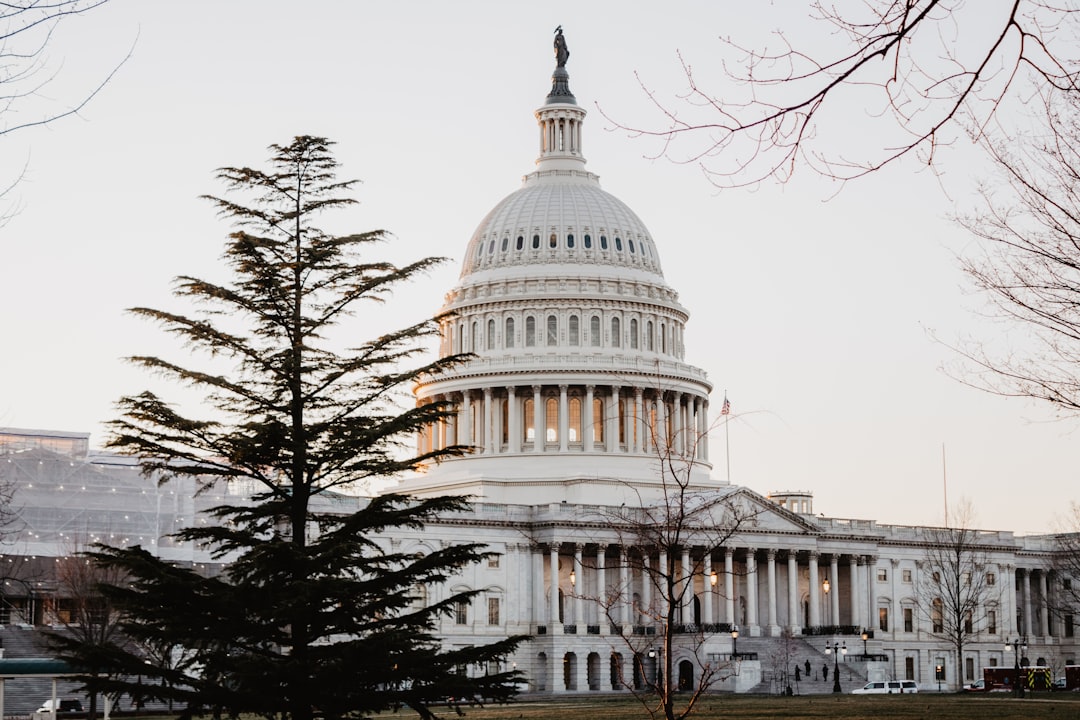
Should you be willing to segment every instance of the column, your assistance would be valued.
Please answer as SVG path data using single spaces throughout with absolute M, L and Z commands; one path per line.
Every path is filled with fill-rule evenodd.
M 576 544 L 574 550 L 573 569 L 576 579 L 576 584 L 572 586 L 572 592 L 574 596 L 574 615 L 572 624 L 577 625 L 584 624 L 584 610 L 583 593 L 585 582 L 583 571 L 582 556 L 583 548 L 583 544 Z
M 837 554 L 833 553 L 831 557 L 830 564 L 831 604 L 831 614 L 829 624 L 836 625 L 840 625 L 839 602 L 839 581 L 838 562 L 839 558 Z
M 594 392 L 594 385 L 587 385 L 584 407 L 582 409 L 582 435 L 584 443 L 583 452 L 593 452 L 595 439 L 593 410 Z
M 768 612 L 768 632 L 770 636 L 775 636 L 779 634 L 779 629 L 777 619 L 777 587 L 776 564 L 776 549 L 767 549 L 767 580 L 768 604 L 767 608 Z
M 632 588 L 630 586 L 630 576 L 628 562 L 628 558 L 625 547 L 621 545 L 619 547 L 620 589 L 619 595 L 620 599 L 621 607 L 620 617 L 623 628 L 623 633 L 630 633 L 629 627 L 631 622 L 631 608 L 633 600 Z
M 876 586 L 877 556 L 867 556 L 866 573 L 866 610 L 864 615 L 866 626 L 872 628 L 876 627 L 880 630 L 877 611 Z
M 658 391 L 653 398 L 653 403 L 655 410 L 655 422 L 656 426 L 653 430 L 653 440 L 656 444 L 657 450 L 663 458 L 671 454 L 670 436 L 668 425 L 667 409 L 663 397 L 663 391 Z
M 808 568 L 809 572 L 809 587 L 808 591 L 809 601 L 809 617 L 808 622 L 810 627 L 816 627 L 822 625 L 820 614 L 820 608 L 819 603 L 820 599 L 819 562 L 820 555 L 818 551 L 812 550 L 809 554 Z
M 460 442 L 470 447 L 474 445 L 474 437 L 472 427 L 472 410 L 471 397 L 472 391 L 466 389 L 463 393 L 461 432 Z
M 738 623 L 735 615 L 734 580 L 733 557 L 735 551 L 731 548 L 725 548 L 724 565 L 725 618 L 726 621 L 733 627 Z
M 532 385 L 533 390 L 534 438 L 533 444 L 535 452 L 544 452 L 546 423 L 545 422 L 545 409 L 542 400 L 541 389 L 541 385 Z
M 715 587 L 713 583 L 713 575 L 711 551 L 707 549 L 703 559 L 703 586 L 702 609 L 702 622 L 706 625 L 710 625 L 714 623 L 713 607 L 715 600 Z
M 1008 637 L 1019 631 L 1017 620 L 1017 608 L 1015 570 L 1015 566 L 1006 564 L 1004 582 L 1006 583 L 1005 588 L 1005 603 L 1006 601 L 1005 614 L 1002 621 L 1004 637 Z
M 708 431 L 710 427 L 708 417 L 709 399 L 704 397 L 702 409 L 703 429 L 699 441 L 702 453 L 700 458 L 705 461 L 709 461 L 709 435 Z
M 549 612 L 551 619 L 549 627 L 549 633 L 562 632 L 559 616 L 559 547 L 558 543 L 553 541 L 549 548 L 550 583 L 549 592 Z
M 619 399 L 620 397 L 620 386 L 612 386 L 611 391 L 610 406 L 605 415 L 604 423 L 606 451 L 610 453 L 614 453 L 618 450 L 619 433 L 620 411 Z
M 694 602 L 694 580 L 692 572 L 692 567 L 690 563 L 690 551 L 688 547 L 684 546 L 682 556 L 682 562 L 680 584 L 684 589 L 682 607 L 682 620 L 684 624 L 691 624 L 696 622 L 693 612 Z
M 484 454 L 491 454 L 494 452 L 493 443 L 493 428 L 492 388 L 486 387 L 483 391 L 483 415 L 481 419 L 482 428 L 483 450 Z
M 451 406 L 453 411 L 446 419 L 446 445 L 451 446 L 457 444 L 458 440 L 457 435 L 458 420 L 460 409 L 456 403 Z
M 609 609 L 615 601 L 610 595 L 608 591 L 606 577 L 606 544 L 602 543 L 598 546 L 596 562 L 596 572 L 597 580 L 596 589 L 597 600 L 593 605 L 597 610 L 597 623 L 600 627 L 601 634 L 608 634 L 608 624 L 607 615 L 615 617 L 615 613 L 610 612 Z
M 673 393 L 673 420 L 674 448 L 675 452 L 681 455 L 685 452 L 685 444 L 683 435 L 684 427 L 682 409 L 682 393 L 677 391 Z
M 538 545 L 532 545 L 533 585 L 533 606 L 531 614 L 535 625 L 550 625 L 545 620 L 546 613 L 544 609 L 547 602 L 544 593 L 544 558 L 542 546 Z
M 1022 594 L 1024 606 L 1023 611 L 1023 635 L 1030 637 L 1033 633 L 1032 612 L 1032 604 L 1030 580 L 1031 570 L 1025 568 L 1023 571 L 1023 577 Z
M 567 385 L 561 384 L 559 388 L 558 426 L 559 442 L 559 452 L 566 453 L 568 446 L 568 416 Z
M 507 386 L 507 405 L 508 449 L 510 453 L 520 453 L 521 449 L 521 440 L 523 433 L 521 421 L 521 410 L 516 399 L 516 387 L 512 386 Z
M 902 609 L 898 602 L 899 593 L 898 582 L 898 576 L 901 572 L 899 559 L 891 558 L 891 576 L 889 600 L 890 626 L 890 634 L 894 640 L 897 634 L 897 627 L 898 623 L 902 623 Z
M 1050 634 L 1049 625 L 1049 615 L 1050 611 L 1048 573 L 1045 569 L 1040 569 L 1039 574 L 1040 606 L 1040 635 L 1044 638 L 1048 638 Z
M 447 426 L 448 416 L 444 416 L 437 421 L 437 445 L 436 449 L 441 450 L 447 447 L 446 438 L 447 440 Z M 448 399 L 444 396 L 440 396 L 440 400 L 445 401 Z
M 644 435 L 646 423 L 643 414 L 643 390 L 639 387 L 634 388 L 634 417 L 630 420 L 634 425 L 632 436 L 633 453 L 644 453 Z M 627 442 L 628 448 L 631 444 L 631 438 L 627 437 Z
M 659 606 L 658 609 L 659 615 L 663 618 L 667 618 L 670 607 L 670 599 L 664 591 L 667 586 L 667 577 L 670 572 L 668 556 L 666 550 L 661 550 L 659 554 L 657 579 L 659 588 L 658 595 Z
M 747 621 L 749 635 L 754 636 L 760 635 L 760 629 L 758 625 L 757 602 L 757 570 L 755 554 L 757 549 L 752 547 L 746 549 Z
M 849 593 L 850 611 L 851 617 L 849 623 L 857 628 L 861 627 L 859 592 L 858 565 L 861 558 L 853 555 L 849 557 Z
M 647 554 L 643 554 L 642 559 L 642 580 L 641 603 L 641 608 L 646 615 L 651 617 L 652 611 L 652 603 L 651 592 L 653 580 L 650 563 L 650 559 Z M 638 621 L 635 617 L 635 625 Z M 645 622 L 650 621 L 646 618 Z
M 796 629 L 800 627 L 799 618 L 798 595 L 798 572 L 797 551 L 793 549 L 788 550 L 787 565 L 788 591 L 788 627 L 793 636 L 798 633 Z

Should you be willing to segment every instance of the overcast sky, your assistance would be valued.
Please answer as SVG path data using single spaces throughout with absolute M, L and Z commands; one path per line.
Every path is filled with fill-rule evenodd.
M 969 205 L 979 166 L 962 142 L 945 154 L 938 177 L 910 161 L 838 190 L 806 172 L 784 187 L 717 191 L 694 166 L 649 159 L 657 146 L 614 129 L 596 107 L 629 126 L 649 126 L 658 120 L 635 75 L 669 99 L 685 87 L 677 51 L 721 94 L 731 91 L 718 67 L 719 36 L 756 38 L 780 25 L 811 36 L 829 31 L 806 20 L 804 3 L 758 3 L 552 2 L 293 2 L 188 0 L 180 4 L 113 0 L 108 6 L 62 24 L 49 45 L 50 67 L 59 71 L 42 101 L 61 104 L 84 95 L 131 50 L 131 57 L 79 117 L 0 138 L 0 185 L 27 166 L 26 177 L 11 195 L 19 211 L 0 231 L 0 426 L 89 432 L 98 446 L 117 397 L 142 390 L 151 381 L 121 360 L 131 354 L 164 353 L 184 358 L 156 328 L 123 314 L 133 304 L 182 309 L 169 297 L 170 279 L 179 274 L 221 277 L 220 254 L 228 227 L 198 195 L 221 192 L 212 175 L 217 167 L 263 164 L 267 146 L 307 133 L 335 139 L 343 177 L 360 177 L 359 206 L 333 221 L 350 230 L 385 228 L 397 236 L 387 252 L 399 261 L 436 253 L 452 260 L 429 281 L 402 288 L 382 321 L 411 321 L 435 312 L 458 276 L 462 251 L 482 217 L 532 169 L 537 150 L 534 114 L 550 87 L 552 29 L 562 23 L 570 48 L 571 88 L 587 111 L 584 153 L 604 187 L 635 210 L 652 232 L 669 282 L 690 312 L 686 359 L 706 370 L 715 387 L 712 408 L 718 412 L 725 389 L 736 415 L 729 429 L 731 480 L 759 491 L 812 490 L 816 513 L 902 524 L 941 523 L 946 473 L 949 501 L 970 497 L 982 527 L 1029 532 L 1051 530 L 1073 497 L 1080 465 L 1075 422 L 1053 421 L 1047 408 L 979 393 L 940 371 L 956 358 L 933 335 L 948 341 L 997 330 L 979 317 L 980 300 L 965 291 L 956 258 L 971 242 L 948 216 Z M 843 127 L 850 138 L 866 138 L 868 114 L 855 108 Z M 714 476 L 726 477 L 723 432 L 713 439 Z M 357 317 L 356 337 L 370 336 L 375 319 Z

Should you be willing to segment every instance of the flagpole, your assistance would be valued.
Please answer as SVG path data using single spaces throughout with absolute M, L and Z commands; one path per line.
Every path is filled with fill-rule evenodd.
M 724 394 L 724 398 L 721 410 L 721 415 L 725 417 L 725 450 L 726 462 L 727 482 L 730 486 L 731 477 L 730 462 L 730 403 L 727 397 L 725 388 Z

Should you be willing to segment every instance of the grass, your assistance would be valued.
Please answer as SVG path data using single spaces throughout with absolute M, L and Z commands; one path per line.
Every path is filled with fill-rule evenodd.
M 775 718 L 790 720 L 827 720 L 864 718 L 870 720 L 1068 720 L 1080 717 L 1080 694 L 1042 694 L 1020 700 L 1004 694 L 982 695 L 921 694 L 916 695 L 842 696 L 825 695 L 788 697 L 734 696 L 710 696 L 699 705 L 692 717 L 696 720 L 771 720 Z M 627 698 L 568 698 L 563 699 L 518 702 L 511 705 L 464 709 L 466 720 L 566 720 L 572 718 L 584 718 L 588 720 L 627 720 L 650 717 L 640 704 Z M 443 719 L 457 717 L 451 708 L 434 708 Z M 383 718 L 408 718 L 413 713 L 404 711 L 396 714 L 386 713 Z

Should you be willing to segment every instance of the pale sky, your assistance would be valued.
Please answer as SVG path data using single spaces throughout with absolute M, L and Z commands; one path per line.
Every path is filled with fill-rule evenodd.
M 1072 499 L 1080 470 L 1075 421 L 1054 421 L 1048 408 L 970 390 L 940 370 L 956 358 L 932 334 L 949 341 L 998 331 L 976 315 L 982 302 L 965 291 L 956 257 L 971 241 L 947 216 L 970 203 L 978 163 L 961 143 L 944 156 L 940 178 L 910 161 L 838 190 L 806 172 L 785 187 L 717 191 L 694 166 L 647 159 L 656 146 L 611 128 L 596 106 L 628 125 L 648 125 L 656 118 L 634 74 L 668 98 L 684 88 L 677 51 L 724 94 L 717 38 L 782 26 L 813 34 L 803 3 L 646 2 L 297 2 L 188 0 L 180 4 L 114 0 L 108 6 L 60 26 L 49 47 L 51 66 L 59 71 L 45 98 L 61 103 L 86 93 L 134 46 L 130 59 L 80 116 L 0 139 L 0 186 L 28 163 L 27 176 L 12 194 L 20 210 L 0 231 L 0 303 L 4 317 L 0 364 L 0 426 L 89 432 L 99 446 L 117 398 L 146 388 L 151 381 L 121 358 L 153 353 L 186 360 L 156 328 L 123 314 L 133 304 L 183 309 L 169 297 L 170 281 L 178 273 L 221 278 L 220 254 L 229 228 L 198 195 L 221 193 L 212 173 L 218 166 L 263 165 L 267 146 L 307 133 L 334 139 L 343 177 L 360 177 L 359 206 L 333 221 L 342 230 L 385 228 L 397 236 L 386 252 L 399 261 L 436 254 L 452 260 L 429 280 L 400 289 L 381 321 L 410 322 L 435 312 L 458 276 L 462 252 L 481 218 L 532 169 L 538 151 L 534 115 L 550 88 L 552 30 L 562 23 L 570 47 L 571 89 L 586 110 L 584 154 L 603 187 L 633 208 L 652 232 L 667 278 L 691 314 L 686 336 L 687 360 L 707 371 L 714 386 L 712 410 L 718 412 L 725 388 L 736 416 L 729 429 L 731 481 L 759 491 L 812 490 L 816 513 L 902 524 L 942 522 L 944 445 L 949 499 L 971 498 L 981 527 L 1028 533 L 1052 530 Z M 714 477 L 726 478 L 723 431 L 712 438 Z M 854 110 L 843 132 L 865 139 L 865 112 Z M 356 337 L 370 337 L 375 319 L 356 317 Z

